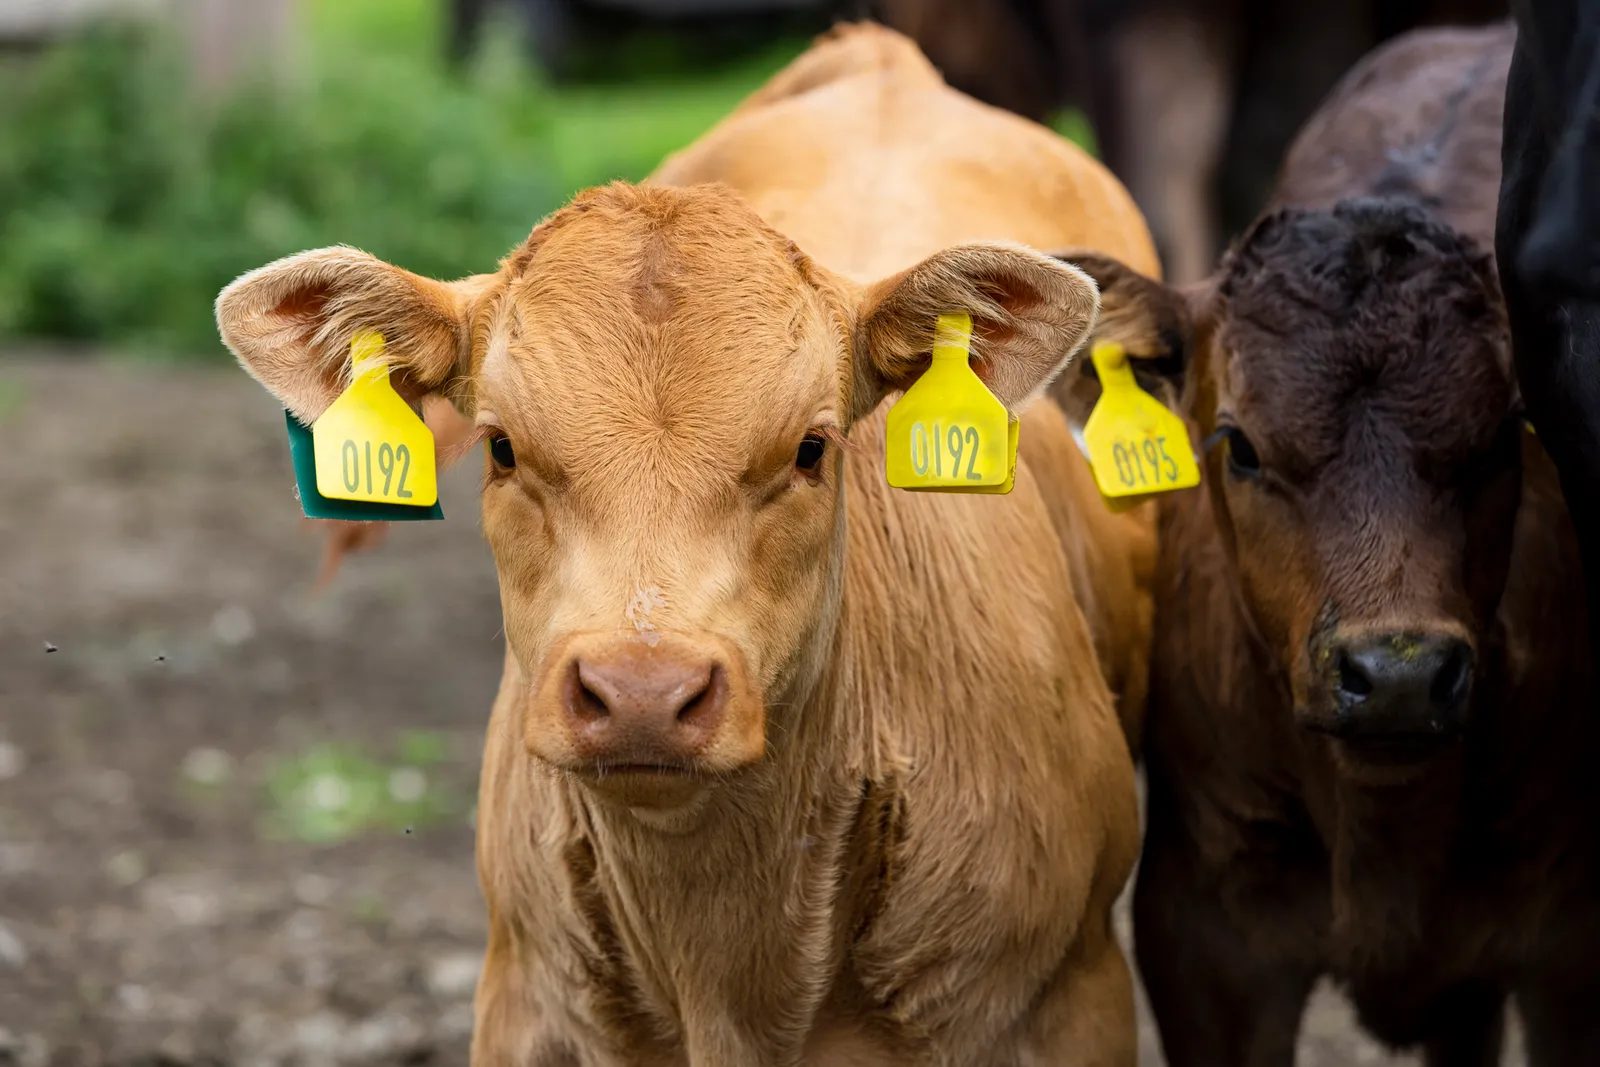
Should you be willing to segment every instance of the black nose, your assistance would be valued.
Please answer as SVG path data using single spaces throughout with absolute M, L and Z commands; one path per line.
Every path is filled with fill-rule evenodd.
M 1337 715 L 1336 734 L 1352 739 L 1402 735 L 1442 736 L 1460 730 L 1473 676 L 1473 653 L 1469 644 L 1453 636 L 1401 632 L 1372 634 L 1338 643 L 1333 648 L 1336 677 L 1334 692 Z

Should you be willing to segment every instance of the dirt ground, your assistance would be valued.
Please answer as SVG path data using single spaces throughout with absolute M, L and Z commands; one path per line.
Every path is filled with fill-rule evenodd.
M 351 559 L 328 590 L 312 589 L 320 545 L 294 501 L 281 411 L 238 370 L 94 361 L 56 353 L 0 353 L 0 1067 L 321 1067 L 336 1064 L 465 1065 L 471 998 L 486 925 L 471 858 L 473 793 L 482 735 L 500 666 L 499 608 L 492 563 L 478 532 L 474 468 L 453 471 L 441 489 L 446 521 L 396 526 L 382 550 Z M 1307 1011 L 1299 1067 L 1416 1062 L 1388 1056 L 1357 1034 L 1342 1001 L 1325 991 Z M 1142 1067 L 1163 1062 L 1145 1016 Z

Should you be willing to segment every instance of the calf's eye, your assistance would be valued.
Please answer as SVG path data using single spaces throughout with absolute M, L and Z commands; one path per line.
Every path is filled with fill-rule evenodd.
M 819 465 L 825 453 L 826 447 L 826 440 L 819 433 L 808 433 L 803 439 L 797 451 L 795 465 L 801 472 L 814 473 Z
M 1230 471 L 1238 477 L 1252 477 L 1260 473 L 1261 468 L 1259 456 L 1250 441 L 1241 431 L 1234 427 L 1229 427 L 1226 431 L 1227 450 L 1227 460 Z
M 508 437 L 503 434 L 495 434 L 489 437 L 488 445 L 491 457 L 496 465 L 507 470 L 515 468 L 516 462 L 515 454 Z

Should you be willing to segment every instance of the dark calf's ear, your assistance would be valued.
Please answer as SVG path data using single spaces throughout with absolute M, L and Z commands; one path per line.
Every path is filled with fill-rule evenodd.
M 871 411 L 887 392 L 909 387 L 929 364 L 936 320 L 941 313 L 965 310 L 973 321 L 972 367 L 991 391 L 1014 412 L 1044 389 L 1072 357 L 1094 325 L 1098 304 L 1095 283 L 1081 271 L 1021 246 L 973 243 L 944 250 L 908 270 L 868 287 L 860 307 L 855 345 L 854 419 Z
M 299 253 L 241 276 L 222 291 L 215 306 L 222 339 L 248 372 L 302 421 L 314 420 L 349 384 L 350 339 L 363 330 L 378 330 L 385 338 L 385 353 L 396 388 L 412 398 L 440 390 L 468 363 L 470 307 L 495 276 L 481 275 L 450 284 L 424 278 L 351 248 L 335 247 Z
M 1066 249 L 1050 253 L 1054 258 L 1073 265 L 1092 277 L 1100 289 L 1100 316 L 1089 341 L 1115 341 L 1123 346 L 1144 389 L 1158 395 L 1179 394 L 1194 336 L 1194 318 L 1189 294 L 1144 276 L 1114 258 L 1092 250 Z M 1091 360 L 1082 360 L 1084 375 L 1094 376 Z

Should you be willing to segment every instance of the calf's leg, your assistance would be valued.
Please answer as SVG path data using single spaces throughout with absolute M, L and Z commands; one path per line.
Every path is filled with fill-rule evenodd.
M 553 1030 L 529 981 L 527 960 L 520 958 L 512 938 L 493 924 L 474 1002 L 474 1025 L 470 1051 L 471 1067 L 500 1067 L 505 1064 L 520 1067 L 585 1067 L 587 1058 L 580 1058 L 576 1044 Z
M 1108 914 L 1084 935 L 1080 948 L 1062 968 L 1055 982 L 1038 1004 L 1015 1058 L 995 1061 L 1021 1065 L 1070 1063 L 1077 1067 L 1134 1067 L 1137 1063 L 1137 1026 L 1131 973 L 1122 950 L 1110 928 L 1110 918 Z
M 1518 989 L 1516 999 L 1522 1015 L 1529 1067 L 1576 1067 L 1600 1063 L 1600 976 L 1588 975 L 1581 978 L 1545 978 Z
M 1442 1015 L 1446 1021 L 1442 1032 L 1424 1045 L 1426 1067 L 1499 1067 L 1504 1031 L 1504 992 L 1495 986 L 1474 985 L 1457 991 L 1447 999 Z
M 1192 848 L 1167 826 L 1168 822 L 1152 791 L 1149 829 L 1134 898 L 1135 950 L 1169 1067 L 1293 1067 L 1300 1016 L 1319 969 L 1309 954 L 1292 951 L 1308 941 L 1289 929 L 1288 915 L 1267 907 L 1257 914 L 1231 915 L 1217 887 L 1239 872 L 1206 869 L 1195 857 Z

